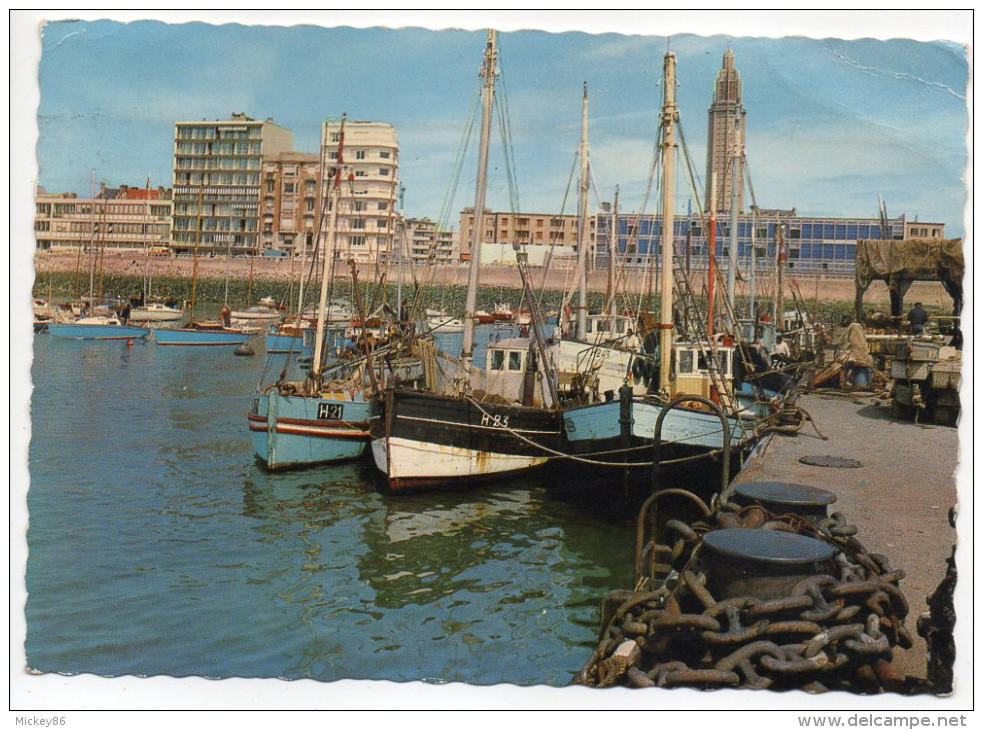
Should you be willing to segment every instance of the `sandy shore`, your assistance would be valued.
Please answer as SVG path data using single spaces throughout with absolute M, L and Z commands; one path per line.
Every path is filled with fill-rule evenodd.
M 198 278 L 221 279 L 227 277 L 244 280 L 252 276 L 255 281 L 286 281 L 300 274 L 300 261 L 283 258 L 250 258 L 200 257 L 198 261 Z M 803 298 L 812 300 L 852 302 L 856 294 L 853 278 L 809 275 L 797 275 L 786 279 L 797 282 Z M 414 275 L 419 280 L 428 279 L 436 284 L 467 285 L 468 268 L 465 262 L 428 271 L 426 267 L 404 267 L 405 280 L 410 281 Z M 950 308 L 952 301 L 938 282 L 915 282 L 906 295 L 906 302 L 922 301 L 929 308 Z M 107 274 L 143 276 L 146 261 L 140 255 L 106 252 L 102 268 Z M 38 252 L 35 256 L 35 275 L 51 272 L 75 272 L 79 258 L 73 253 Z M 194 262 L 192 257 L 162 257 L 153 259 L 154 276 L 191 277 Z M 482 266 L 482 284 L 491 287 L 519 288 L 519 277 L 514 267 Z M 885 282 L 873 282 L 864 296 L 865 308 L 887 311 L 889 307 L 888 291 Z M 547 289 L 568 290 L 574 283 L 574 273 L 569 270 L 552 270 L 546 277 Z M 588 279 L 588 290 L 602 292 L 607 288 L 607 271 L 600 270 L 591 273 Z M 376 266 L 359 265 L 359 281 L 371 280 L 377 277 Z M 628 290 L 639 291 L 645 284 L 643 272 L 635 272 L 634 279 L 627 284 Z M 539 288 L 543 279 L 543 269 L 532 268 L 531 273 L 535 287 Z M 759 291 L 768 292 L 772 284 L 759 278 Z M 694 291 L 699 292 L 704 287 L 701 276 L 693 284 Z M 397 273 L 394 266 L 388 271 L 388 281 L 395 281 Z

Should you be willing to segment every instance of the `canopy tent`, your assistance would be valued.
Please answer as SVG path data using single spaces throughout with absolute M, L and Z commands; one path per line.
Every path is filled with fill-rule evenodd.
M 913 281 L 940 281 L 954 302 L 954 315 L 958 316 L 962 305 L 962 282 L 965 266 L 961 239 L 909 239 L 905 240 L 861 240 L 857 242 L 855 269 L 856 292 L 855 307 L 856 321 L 862 321 L 862 297 L 873 280 L 883 280 L 888 284 L 891 306 L 891 316 L 902 316 L 904 296 Z

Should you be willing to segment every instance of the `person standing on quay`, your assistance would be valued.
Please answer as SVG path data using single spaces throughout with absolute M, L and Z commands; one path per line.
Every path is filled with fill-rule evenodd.
M 929 317 L 928 313 L 923 307 L 921 302 L 916 302 L 914 306 L 910 311 L 908 315 L 908 321 L 910 325 L 912 334 L 917 335 L 922 334 Z

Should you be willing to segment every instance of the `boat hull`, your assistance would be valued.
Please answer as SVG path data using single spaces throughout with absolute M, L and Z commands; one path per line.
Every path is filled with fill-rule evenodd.
M 560 463 L 565 473 L 572 473 L 596 487 L 609 483 L 620 486 L 627 482 L 643 487 L 646 493 L 651 486 L 656 424 L 663 407 L 654 402 L 632 399 L 630 432 L 622 434 L 622 405 L 618 400 L 572 408 L 564 411 L 565 451 L 574 458 Z M 663 420 L 659 457 L 661 463 L 660 478 L 676 486 L 682 486 L 707 496 L 720 489 L 721 466 L 720 451 L 723 447 L 723 431 L 718 414 L 710 411 L 683 407 L 670 409 Z M 741 455 L 753 446 L 753 440 L 747 439 L 741 422 L 732 417 L 727 419 L 731 432 L 731 451 L 730 474 L 735 474 L 741 463 Z
M 370 422 L 373 459 L 377 468 L 385 477 L 388 488 L 392 493 L 426 488 L 466 487 L 486 478 L 515 476 L 545 464 L 554 456 L 561 442 L 562 426 L 559 414 L 552 410 L 509 404 L 477 403 L 469 398 L 438 395 L 402 389 L 388 389 L 379 398 L 379 409 Z
M 271 332 L 265 334 L 265 341 L 266 351 L 270 353 L 283 354 L 287 353 L 306 354 L 302 336 L 295 336 Z
M 354 460 L 362 457 L 369 443 L 368 421 L 374 404 L 370 401 L 354 401 L 349 398 L 310 397 L 298 395 L 285 395 L 273 391 L 257 396 L 247 417 L 256 457 L 270 470 L 278 470 Z
M 53 337 L 63 339 L 88 340 L 125 340 L 146 338 L 151 332 L 147 328 L 124 325 L 62 323 L 49 322 L 47 327 L 48 331 Z
M 167 346 L 234 346 L 246 343 L 250 337 L 250 333 L 238 330 L 224 329 L 220 330 L 185 328 L 155 329 L 155 338 L 158 345 Z
M 131 311 L 129 318 L 131 322 L 171 322 L 180 320 L 184 314 L 182 310 L 177 310 L 165 308 L 155 309 L 148 309 L 136 308 Z

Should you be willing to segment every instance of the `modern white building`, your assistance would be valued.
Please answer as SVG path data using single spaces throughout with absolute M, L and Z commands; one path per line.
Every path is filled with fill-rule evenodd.
M 180 252 L 191 252 L 198 245 L 199 251 L 222 253 L 256 253 L 261 247 L 259 232 L 259 212 L 263 191 L 263 160 L 291 150 L 293 145 L 293 132 L 274 123 L 271 118 L 261 122 L 241 113 L 233 113 L 228 120 L 179 121 L 175 123 L 173 185 L 173 248 Z
M 342 196 L 337 218 L 334 257 L 341 261 L 374 262 L 385 258 L 392 248 L 398 217 L 398 139 L 394 127 L 387 123 L 345 119 L 344 140 L 341 151 L 342 172 L 341 176 Z M 339 160 L 342 124 L 341 118 L 329 118 L 324 121 L 322 128 L 322 153 L 321 164 L 322 194 L 325 198 L 324 211 L 330 211 L 331 193 Z M 329 242 L 328 231 L 324 229 L 322 239 Z M 329 227 L 326 219 L 323 229 Z
M 428 218 L 416 219 L 405 219 L 403 259 L 416 265 L 437 264 L 445 265 L 459 262 L 460 255 L 456 232 L 452 230 L 441 230 L 438 224 Z M 390 255 L 390 262 L 399 261 L 395 252 Z

